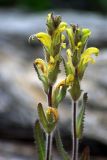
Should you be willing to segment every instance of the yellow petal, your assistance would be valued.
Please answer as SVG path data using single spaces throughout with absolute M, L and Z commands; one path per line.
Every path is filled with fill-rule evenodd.
M 61 47 L 65 49 L 66 47 L 66 43 L 62 43 L 61 46 Z
M 85 35 L 90 36 L 91 32 L 88 28 L 83 28 L 82 31 L 83 35 Z
M 84 57 L 83 64 L 83 65 L 88 63 L 89 62 L 93 64 L 95 63 L 95 60 L 91 57 L 86 57 L 85 59 Z
M 63 80 L 57 84 L 56 88 L 59 88 L 63 86 L 64 84 L 65 86 L 65 79 Z
M 50 59 L 48 65 L 48 72 L 49 72 L 54 69 L 55 65 L 55 60 L 53 56 L 50 56 Z
M 66 85 L 69 85 L 67 86 L 72 85 L 72 83 L 74 80 L 74 76 L 71 74 L 69 74 L 66 78 Z
M 62 32 L 66 29 L 67 25 L 67 23 L 65 22 L 61 22 L 58 27 L 57 30 L 61 32 Z
M 50 64 L 54 64 L 55 62 L 55 58 L 54 60 L 53 56 L 50 56 L 50 61 L 49 62 Z
M 62 33 L 61 37 L 62 43 L 65 39 L 65 35 L 63 34 Z
M 43 60 L 39 58 L 35 60 L 34 63 L 34 64 L 38 66 L 38 68 L 40 68 L 42 72 L 46 74 L 47 72 L 47 68 L 45 63 L 44 60 Z
M 37 33 L 36 36 L 41 42 L 44 46 L 50 48 L 51 44 L 51 39 L 50 35 L 46 34 L 48 33 L 41 32 L 39 33 Z
M 72 53 L 70 49 L 67 49 L 66 54 L 67 52 L 67 60 L 68 62 L 67 63 L 71 64 L 72 62 Z
M 98 56 L 99 52 L 99 49 L 93 47 L 89 47 L 91 48 L 86 49 L 81 56 L 81 58 L 80 62 L 84 63 L 82 64 L 87 64 L 88 62 L 95 63 L 95 61 L 92 56 L 93 55 Z
M 58 110 L 57 109 L 52 107 L 48 107 L 48 109 L 46 111 L 46 115 L 51 116 L 52 115 L 54 119 L 55 124 L 57 122 L 59 117 L 58 112 Z

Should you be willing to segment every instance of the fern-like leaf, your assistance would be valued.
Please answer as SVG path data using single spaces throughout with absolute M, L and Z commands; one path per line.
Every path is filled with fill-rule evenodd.
M 40 125 L 40 124 L 39 120 L 36 120 L 34 130 L 34 137 L 37 147 L 38 152 L 38 156 L 39 160 L 44 160 L 45 158 L 45 144 L 44 140 L 43 131 Z
M 61 156 L 63 160 L 70 160 L 70 158 L 68 154 L 65 150 L 63 146 L 63 144 L 61 138 L 60 133 L 58 129 L 56 129 L 55 134 L 56 145 L 59 153 Z
M 87 93 L 84 93 L 83 98 L 83 104 L 79 113 L 77 117 L 77 119 L 76 124 L 77 122 L 76 129 L 76 133 L 78 138 L 81 139 L 83 135 L 84 126 L 85 112 L 86 107 L 87 103 L 87 98 L 88 100 Z

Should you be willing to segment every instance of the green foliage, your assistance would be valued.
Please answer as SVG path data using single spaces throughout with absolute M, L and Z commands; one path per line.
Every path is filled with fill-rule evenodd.
M 49 82 L 50 84 L 54 84 L 56 81 L 57 77 L 60 72 L 59 65 L 60 65 L 60 61 L 56 61 L 58 62 L 54 62 L 56 63 L 54 64 L 53 65 L 49 70 L 48 75 Z
M 83 98 L 83 104 L 77 117 L 76 128 L 76 133 L 78 138 L 81 139 L 83 135 L 84 123 L 85 111 L 87 103 L 87 98 L 88 100 L 87 93 L 84 93 Z
M 71 88 L 69 91 L 71 95 L 73 100 L 76 101 L 78 100 L 81 94 L 80 84 L 78 80 L 79 79 L 75 79 Z
M 53 102 L 53 106 L 58 107 L 59 103 L 63 100 L 66 94 L 67 87 L 65 85 L 61 85 L 63 86 L 57 87 L 55 88 L 53 92 L 52 100 Z
M 39 120 L 36 120 L 34 130 L 34 136 L 38 151 L 39 160 L 44 160 L 45 154 L 45 143 L 43 134 L 43 130 L 41 128 Z
M 55 127 L 56 123 L 57 120 L 53 118 L 56 118 L 52 116 L 54 115 L 53 114 L 49 114 L 48 113 L 49 113 L 49 110 L 47 110 L 47 112 L 46 116 L 45 114 L 41 103 L 38 104 L 38 109 L 37 107 L 38 111 L 39 119 L 43 127 L 46 132 L 47 133 L 51 133 Z M 47 117 L 47 114 L 49 115 Z
M 65 150 L 63 146 L 63 144 L 61 138 L 60 133 L 58 129 L 56 129 L 55 134 L 55 138 L 58 151 L 61 156 L 63 160 L 70 160 L 70 158 L 68 154 Z
M 48 79 L 46 75 L 42 73 L 42 75 L 40 70 L 41 69 L 39 69 L 35 63 L 34 62 L 34 67 L 39 79 L 40 79 L 43 85 L 45 93 L 47 94 L 48 92 L 49 84 L 48 83 Z
M 48 122 L 46 118 L 46 115 L 45 114 L 41 103 L 39 103 L 38 106 L 37 110 L 38 110 L 39 119 L 44 129 L 48 132 L 49 132 L 48 129 Z

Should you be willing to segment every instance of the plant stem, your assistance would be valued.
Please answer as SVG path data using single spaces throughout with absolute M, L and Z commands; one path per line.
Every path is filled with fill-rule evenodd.
M 46 141 L 46 156 L 45 160 L 51 160 L 51 156 L 52 144 L 52 133 L 48 133 L 50 134 L 47 134 Z M 53 89 L 52 85 L 50 85 L 48 94 L 47 99 L 48 97 L 48 106 L 51 107 L 52 107 L 52 87 Z
M 76 136 L 76 101 L 73 102 L 72 111 L 72 160 L 78 160 L 77 153 L 78 155 L 77 151 L 78 153 L 78 140 Z
M 50 85 L 48 95 L 48 106 L 51 107 L 52 107 L 52 87 L 53 89 L 52 85 Z
M 46 141 L 46 160 L 50 160 L 51 158 L 51 154 L 52 140 L 52 134 L 47 134 Z
M 80 139 L 76 138 L 76 160 L 78 160 L 78 152 L 79 144 L 79 140 Z

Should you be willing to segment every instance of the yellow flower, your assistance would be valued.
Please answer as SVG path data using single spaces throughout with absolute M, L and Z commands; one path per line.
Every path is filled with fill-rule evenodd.
M 74 80 L 74 76 L 71 74 L 69 74 L 66 78 L 66 80 L 65 81 L 67 86 L 73 85 L 72 84 Z
M 65 22 L 61 22 L 58 27 L 56 31 L 61 33 L 61 32 L 65 31 L 66 27 L 67 27 L 67 23 Z
M 51 42 L 51 36 L 49 34 L 42 32 L 40 32 L 35 35 L 37 38 L 38 39 L 39 39 L 42 44 L 49 49 L 50 49 L 51 45 L 52 40 Z
M 74 70 L 75 70 L 73 65 L 72 62 L 72 57 L 73 55 L 70 49 L 67 49 L 66 54 L 67 52 L 67 63 L 66 63 L 68 67 L 68 70 L 71 72 L 70 75 L 71 73 L 74 74 Z
M 82 54 L 80 58 L 80 63 L 79 61 L 78 69 L 79 79 L 81 80 L 83 76 L 87 66 L 89 62 L 91 63 L 95 63 L 95 61 L 93 57 L 91 56 L 93 55 L 98 56 L 99 52 L 99 49 L 93 47 L 89 47 L 91 48 L 86 49 Z
M 47 69 L 45 61 L 39 58 L 34 61 L 35 66 L 36 64 L 39 70 L 40 69 L 41 70 L 43 74 L 47 74 Z
M 83 65 L 87 64 L 88 62 L 95 63 L 95 61 L 93 57 L 92 56 L 93 53 L 96 57 L 97 55 L 98 57 L 99 51 L 100 50 L 94 47 L 89 47 L 91 48 L 86 49 L 81 56 L 80 63 L 83 63 Z
M 48 119 L 52 118 L 54 123 L 56 123 L 58 120 L 59 115 L 58 114 L 58 110 L 56 108 L 52 107 L 48 107 L 48 109 L 46 111 L 46 115 Z
M 53 70 L 55 66 L 56 63 L 54 57 L 52 56 L 50 56 L 50 59 L 48 65 L 48 70 L 49 72 Z
M 65 85 L 65 79 L 61 81 L 57 84 L 56 88 L 59 88 Z

